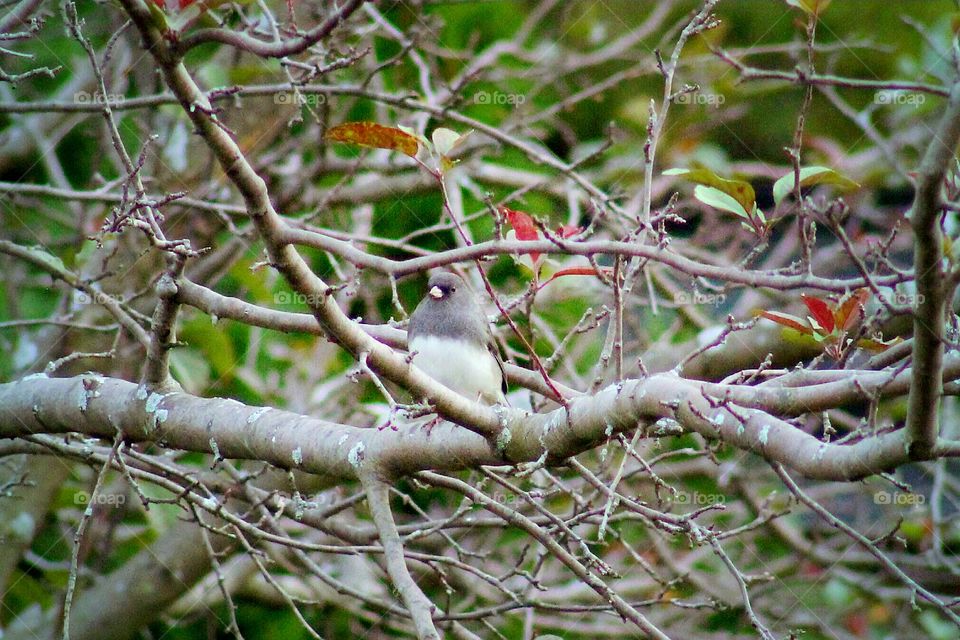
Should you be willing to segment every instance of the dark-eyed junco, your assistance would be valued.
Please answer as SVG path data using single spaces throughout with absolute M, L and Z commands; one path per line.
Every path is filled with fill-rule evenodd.
M 429 280 L 427 293 L 412 314 L 408 328 L 408 349 L 413 355 L 412 363 L 448 388 L 472 400 L 489 405 L 506 403 L 505 394 L 507 389 L 503 367 L 485 315 L 471 292 L 461 278 L 453 273 L 442 272 L 434 275 Z

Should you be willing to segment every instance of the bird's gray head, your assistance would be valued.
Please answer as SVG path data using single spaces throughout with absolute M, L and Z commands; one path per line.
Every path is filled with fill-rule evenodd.
M 466 285 L 460 277 L 452 273 L 446 272 L 441 272 L 432 276 L 429 281 L 427 295 L 432 299 L 436 301 L 451 300 L 457 292 L 466 292 Z
M 471 291 L 460 277 L 450 272 L 440 272 L 433 275 L 429 280 L 426 294 L 412 314 L 408 330 L 409 339 L 413 340 L 416 336 L 428 335 L 456 337 L 470 336 L 482 343 L 486 341 L 487 329 L 486 317 L 478 305 Z

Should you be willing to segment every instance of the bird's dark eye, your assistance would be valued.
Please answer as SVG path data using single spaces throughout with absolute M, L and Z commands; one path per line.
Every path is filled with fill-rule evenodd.
M 451 287 L 450 290 L 451 293 L 456 291 L 456 287 Z

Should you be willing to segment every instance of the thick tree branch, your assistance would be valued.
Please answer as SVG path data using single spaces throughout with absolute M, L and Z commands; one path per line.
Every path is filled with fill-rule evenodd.
M 960 135 L 960 81 L 953 88 L 949 102 L 918 170 L 918 180 L 911 220 L 914 236 L 914 257 L 917 299 L 914 318 L 913 367 L 915 373 L 910 389 L 907 425 L 910 435 L 910 454 L 913 459 L 924 459 L 929 457 L 936 442 L 939 426 L 939 406 L 942 393 L 942 369 L 943 365 L 945 313 L 947 306 L 943 261 L 943 237 L 941 229 L 942 201 L 941 192 L 948 167 L 954 158 Z
M 160 441 L 180 449 L 212 453 L 231 458 L 263 460 L 281 468 L 296 469 L 338 478 L 357 478 L 361 470 L 395 476 L 427 469 L 449 471 L 474 468 L 478 465 L 529 462 L 545 459 L 553 464 L 601 444 L 614 433 L 632 430 L 640 424 L 667 417 L 679 421 L 684 428 L 750 451 L 813 478 L 843 480 L 858 479 L 896 467 L 907 461 L 905 430 L 884 433 L 846 445 L 827 443 L 762 410 L 738 406 L 726 399 L 725 388 L 679 378 L 672 374 L 661 374 L 641 380 L 627 380 L 604 389 L 594 396 L 573 399 L 568 408 L 528 416 L 517 410 L 500 410 L 504 426 L 496 444 L 467 430 L 441 425 L 429 431 L 417 426 L 401 426 L 398 431 L 356 428 L 273 409 L 249 407 L 231 400 L 197 398 L 185 393 L 154 394 L 129 382 L 92 375 L 62 380 L 37 375 L 0 386 L 0 437 L 11 438 L 33 433 L 64 433 L 74 431 L 111 439 L 119 427 L 130 441 Z M 676 433 L 667 429 L 661 435 Z

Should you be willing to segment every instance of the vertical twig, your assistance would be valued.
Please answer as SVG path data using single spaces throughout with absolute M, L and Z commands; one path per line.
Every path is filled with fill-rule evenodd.
M 69 640 L 70 636 L 69 625 L 71 608 L 76 586 L 77 576 L 79 569 L 80 544 L 88 523 L 93 515 L 94 508 L 107 472 L 123 440 L 123 433 L 118 433 L 114 440 L 109 456 L 100 469 L 94 486 L 74 536 L 67 586 L 63 604 L 62 635 L 62 640 Z

